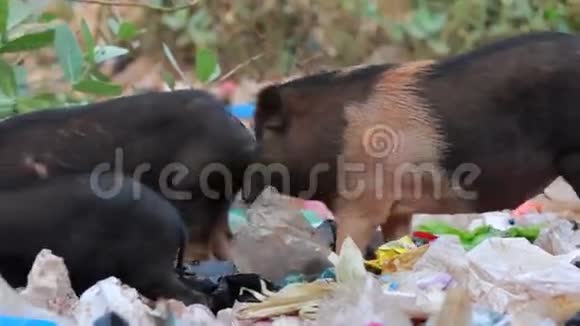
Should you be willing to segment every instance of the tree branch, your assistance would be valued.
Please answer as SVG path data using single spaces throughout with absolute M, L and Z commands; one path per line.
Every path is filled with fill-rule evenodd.
M 217 81 L 217 82 L 221 82 L 225 80 L 233 75 L 239 70 L 244 67 L 247 66 L 264 55 L 261 53 L 257 55 L 252 57 L 244 62 L 243 62 L 239 64 L 227 73 L 223 75 Z
M 153 5 L 135 2 L 120 2 L 112 0 L 70 0 L 77 3 L 92 4 L 96 4 L 106 6 L 115 6 L 134 7 L 138 7 L 150 10 L 165 12 L 173 12 L 185 9 L 190 8 L 198 4 L 199 0 L 192 0 L 190 3 L 183 5 L 172 7 L 157 6 Z

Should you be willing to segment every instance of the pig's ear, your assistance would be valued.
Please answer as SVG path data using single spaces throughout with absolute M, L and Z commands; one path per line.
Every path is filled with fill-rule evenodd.
M 258 95 L 257 104 L 257 114 L 261 115 L 264 123 L 263 127 L 270 129 L 279 129 L 283 127 L 285 123 L 285 111 L 280 86 L 272 85 L 261 90 Z

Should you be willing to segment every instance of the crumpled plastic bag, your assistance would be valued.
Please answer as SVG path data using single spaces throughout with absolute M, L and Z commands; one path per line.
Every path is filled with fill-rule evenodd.
M 72 288 L 67 269 L 62 258 L 53 255 L 51 250 L 43 249 L 37 255 L 28 276 L 27 285 L 20 293 L 21 296 L 34 305 L 54 312 L 62 316 L 72 316 L 74 307 L 78 301 L 77 296 Z
M 580 294 L 570 297 L 562 297 L 544 298 L 536 300 L 524 302 L 519 307 L 511 309 L 511 314 L 510 314 L 513 326 L 541 325 L 543 324 L 556 325 L 569 325 L 565 323 L 576 315 L 580 310 Z
M 578 256 L 579 250 L 565 255 L 553 256 L 523 238 L 488 238 L 467 253 L 456 236 L 444 235 L 430 243 L 430 247 L 415 265 L 412 271 L 404 273 L 395 273 L 392 277 L 399 282 L 399 291 L 415 294 L 416 306 L 425 311 L 436 311 L 440 298 L 435 292 L 425 294 L 416 285 L 418 280 L 439 273 L 447 273 L 452 276 L 456 285 L 468 289 L 471 300 L 486 308 L 501 314 L 512 311 L 524 303 L 537 299 L 561 296 L 568 297 L 580 292 L 580 269 L 570 263 Z
M 540 233 L 534 244 L 545 250 L 547 252 L 553 255 L 567 254 L 579 248 L 580 244 L 580 230 L 573 231 L 573 223 L 564 219 L 559 219 L 554 221 L 540 231 Z
M 450 235 L 443 235 L 431 243 L 429 248 L 417 262 L 412 271 L 414 273 L 420 272 L 435 273 L 446 273 L 452 276 L 454 280 L 464 287 L 467 283 L 469 278 L 469 263 L 466 257 L 466 251 L 461 244 L 458 237 Z
M 286 275 L 294 273 L 309 275 L 319 273 L 332 266 L 327 258 L 331 251 L 323 244 L 317 241 L 314 230 L 303 217 L 300 210 L 293 205 L 290 197 L 281 195 L 272 187 L 265 189 L 247 211 L 248 224 L 240 226 L 232 244 L 232 254 L 234 263 L 241 273 L 255 273 L 277 284 L 282 283 Z
M 376 325 L 409 326 L 413 325 L 408 316 L 402 311 L 398 302 L 394 299 L 386 295 L 382 290 L 380 283 L 371 276 L 367 274 L 363 279 L 358 279 L 343 283 L 328 297 L 319 304 L 316 320 L 317 325 L 361 326 Z
M 78 304 L 75 308 L 75 316 L 79 325 L 92 325 L 96 320 L 110 312 L 114 312 L 130 325 L 157 326 L 160 320 L 164 321 L 166 325 L 223 325 L 207 307 L 197 304 L 186 306 L 181 302 L 173 299 L 165 300 L 160 300 L 153 302 L 140 295 L 136 290 L 125 285 L 118 279 L 113 276 L 98 282 L 82 294 Z
M 347 237 L 343 243 L 340 252 L 340 256 L 332 252 L 328 256 L 328 260 L 334 265 L 336 282 L 323 280 L 318 280 L 311 283 L 291 283 L 276 293 L 271 292 L 266 289 L 262 290 L 263 294 L 248 290 L 249 291 L 255 293 L 255 297 L 262 302 L 256 303 L 249 303 L 245 304 L 236 312 L 236 316 L 241 319 L 248 319 L 271 318 L 293 313 L 298 313 L 303 319 L 312 319 L 317 313 L 317 308 L 321 300 L 331 294 L 341 284 L 349 284 L 359 282 L 367 277 L 368 273 L 364 267 L 364 259 L 361 252 L 358 247 L 350 237 Z
M 439 312 L 429 319 L 427 323 L 428 326 L 466 325 L 470 325 L 472 321 L 472 308 L 473 304 L 469 298 L 469 294 L 467 289 L 460 287 L 449 290 L 446 294 L 445 299 Z
M 340 257 L 333 252 L 329 254 L 328 258 L 335 268 L 336 278 L 337 282 L 342 283 L 355 281 L 366 278 L 367 272 L 364 266 L 364 259 L 360 250 L 354 241 L 348 236 L 343 243 L 340 252 Z
M 0 315 L 19 317 L 30 319 L 45 320 L 55 322 L 58 326 L 93 325 L 96 321 L 105 322 L 110 321 L 110 316 L 112 312 L 129 325 L 158 325 L 160 320 L 164 321 L 166 325 L 200 325 L 214 326 L 232 325 L 216 318 L 208 308 L 202 305 L 192 305 L 187 307 L 179 301 L 162 299 L 154 302 L 140 295 L 136 290 L 125 285 L 117 278 L 111 277 L 100 281 L 88 289 L 78 298 L 72 289 L 65 264 L 62 258 L 52 254 L 50 250 L 40 250 L 29 273 L 27 286 L 18 294 L 4 279 L 0 277 Z
M 545 297 L 572 295 L 580 293 L 580 270 L 569 262 L 578 254 L 576 253 L 559 256 L 553 256 L 522 238 L 492 238 L 484 241 L 466 255 L 469 262 L 472 282 L 470 288 L 473 299 L 480 303 L 487 303 L 494 311 L 505 312 L 515 303 Z
M 171 326 L 188 325 L 222 326 L 223 324 L 216 318 L 210 309 L 203 305 L 197 304 L 186 306 L 181 302 L 176 300 L 170 299 L 172 300 L 161 301 L 157 302 L 156 308 L 156 312 L 158 312 L 165 317 L 165 325 Z
M 380 278 L 385 293 L 391 297 L 405 301 L 405 305 L 401 306 L 404 311 L 413 316 L 418 317 L 423 317 L 438 312 L 445 298 L 445 294 L 448 289 L 458 285 L 455 280 L 449 273 L 424 270 L 422 271 L 404 272 L 400 272 L 390 275 L 384 275 Z
M 75 326 L 76 324 L 73 319 L 62 316 L 50 311 L 36 306 L 28 302 L 25 298 L 21 296 L 6 282 L 4 278 L 0 277 L 0 315 L 25 318 L 30 319 L 46 320 L 55 323 L 60 326 Z
M 92 325 L 95 320 L 107 313 L 112 311 L 131 324 L 136 324 L 146 326 L 148 325 L 155 326 L 155 317 L 161 317 L 161 314 L 155 312 L 143 301 L 145 300 L 136 290 L 125 285 L 118 279 L 113 276 L 98 282 L 83 293 L 80 298 L 79 303 L 76 307 L 76 311 L 75 315 L 79 324 L 84 325 Z
M 440 311 L 433 315 L 427 321 L 426 326 L 468 325 L 473 326 L 511 326 L 509 316 L 498 313 L 484 308 L 471 302 L 467 289 L 458 287 L 450 290 L 446 293 L 445 300 Z

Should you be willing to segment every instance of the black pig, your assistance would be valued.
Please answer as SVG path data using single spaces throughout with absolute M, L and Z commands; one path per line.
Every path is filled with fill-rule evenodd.
M 552 32 L 539 32 L 500 40 L 470 52 L 436 61 L 428 60 L 397 64 L 374 65 L 312 75 L 264 88 L 259 94 L 255 122 L 263 173 L 268 172 L 272 177 L 253 184 L 253 192 L 243 194 L 251 202 L 267 183 L 287 194 L 324 201 L 334 212 L 338 222 L 337 247 L 350 235 L 363 250 L 379 224 L 386 238 L 408 232 L 409 219 L 412 213 L 448 213 L 477 212 L 513 208 L 539 192 L 558 175 L 563 176 L 580 196 L 580 67 L 580 39 L 575 35 Z
M 181 90 L 170 92 L 155 92 L 118 98 L 82 106 L 44 110 L 15 116 L 0 123 L 0 189 L 10 189 L 35 183 L 41 180 L 72 173 L 89 173 L 96 175 L 111 170 L 133 177 L 161 194 L 178 207 L 190 231 L 188 253 L 189 258 L 207 258 L 207 252 L 213 252 L 218 258 L 227 259 L 230 234 L 227 222 L 227 212 L 234 195 L 241 189 L 244 170 L 253 159 L 255 142 L 251 132 L 238 120 L 226 110 L 224 104 L 205 91 L 191 90 Z
M 152 300 L 160 298 L 173 298 L 188 304 L 199 303 L 210 306 L 210 299 L 198 292 L 191 290 L 179 280 L 174 268 L 174 262 L 177 253 L 178 268 L 182 268 L 183 252 L 178 250 L 185 243 L 187 235 L 185 227 L 177 209 L 157 193 L 127 176 L 115 181 L 113 174 L 102 175 L 96 180 L 87 175 L 76 175 L 70 174 L 16 189 L 0 191 L 0 274 L 13 287 L 26 286 L 27 275 L 37 254 L 43 249 L 49 249 L 56 255 L 62 257 L 67 267 L 73 288 L 78 295 L 100 280 L 114 276 Z M 115 182 L 121 186 L 115 196 L 103 196 L 104 192 L 113 187 Z

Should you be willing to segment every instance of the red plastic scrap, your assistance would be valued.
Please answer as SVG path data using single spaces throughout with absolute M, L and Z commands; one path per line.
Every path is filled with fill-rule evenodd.
M 532 200 L 528 200 L 512 211 L 512 215 L 517 216 L 515 217 L 520 217 L 528 213 L 534 212 L 542 212 L 543 210 L 543 206 L 541 203 L 535 202 Z
M 420 231 L 416 231 L 412 233 L 412 236 L 416 238 L 423 239 L 428 241 L 432 241 L 438 238 L 437 236 L 431 233 L 427 232 Z

